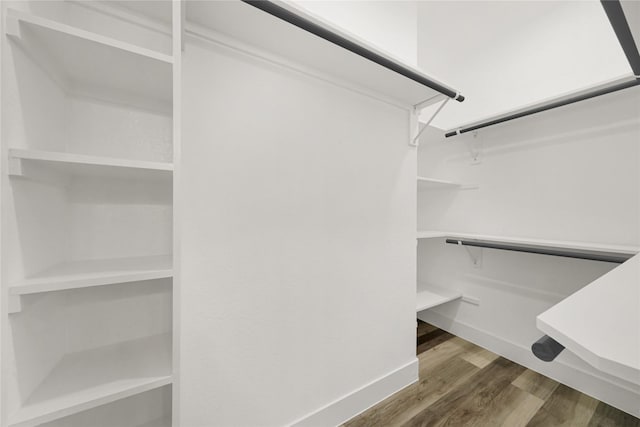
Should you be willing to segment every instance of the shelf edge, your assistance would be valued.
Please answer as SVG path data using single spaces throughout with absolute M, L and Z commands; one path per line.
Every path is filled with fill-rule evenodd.
M 147 280 L 152 280 L 173 277 L 173 269 L 166 270 L 150 271 L 135 273 L 128 273 L 98 276 L 91 278 L 61 280 L 49 279 L 45 277 L 32 280 L 37 283 L 22 282 L 23 284 L 18 283 L 9 285 L 9 294 L 16 296 L 76 289 L 80 289 L 99 286 L 105 286 Z
M 7 34 L 20 39 L 20 22 L 22 22 L 64 34 L 91 42 L 100 44 L 105 46 L 165 63 L 170 65 L 174 63 L 173 56 L 125 42 L 75 27 L 46 18 L 13 9 L 7 9 Z
M 172 384 L 174 378 L 170 375 L 150 379 L 140 380 L 140 384 L 127 387 L 111 393 L 106 393 L 100 397 L 84 401 L 78 401 L 77 403 L 45 413 L 20 418 L 19 415 L 24 411 L 24 407 L 17 411 L 12 418 L 10 415 L 8 425 L 10 427 L 34 427 L 43 423 L 52 421 L 90 409 L 94 408 L 122 399 L 146 392 L 167 385 Z
M 9 159 L 18 161 L 25 160 L 84 165 L 146 170 L 164 172 L 171 172 L 175 169 L 172 163 L 146 161 L 142 160 L 133 160 L 89 155 L 50 151 L 13 148 L 9 150 Z

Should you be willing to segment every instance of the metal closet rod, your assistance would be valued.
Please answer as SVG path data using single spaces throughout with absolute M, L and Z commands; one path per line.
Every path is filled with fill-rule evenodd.
M 529 109 L 477 124 L 444 133 L 446 138 L 480 129 L 498 124 L 560 107 L 603 95 L 632 87 L 640 85 L 640 79 L 636 78 L 631 80 L 595 90 L 568 98 L 552 102 Z
M 267 13 L 328 41 L 347 50 L 382 66 L 383 67 L 402 75 L 412 80 L 460 102 L 464 101 L 465 97 L 455 91 L 412 70 L 395 61 L 389 59 L 317 24 L 290 11 L 270 1 L 262 0 L 242 0 L 242 1 Z
M 623 9 L 619 0 L 601 0 L 602 5 L 619 42 L 624 52 L 628 62 L 636 78 L 640 78 L 640 53 L 634 39 Z
M 619 0 L 600 0 L 611 25 L 621 46 L 635 78 L 629 81 L 615 84 L 608 87 L 599 88 L 589 92 L 534 107 L 505 116 L 453 130 L 445 133 L 445 137 L 450 137 L 534 114 L 582 101 L 635 86 L 640 85 L 640 55 L 621 4 Z
M 467 246 L 479 247 L 492 249 L 512 251 L 538 254 L 572 258 L 615 263 L 623 263 L 633 256 L 634 254 L 577 249 L 571 249 L 534 245 L 509 243 L 489 240 L 469 239 L 446 238 L 446 243 Z

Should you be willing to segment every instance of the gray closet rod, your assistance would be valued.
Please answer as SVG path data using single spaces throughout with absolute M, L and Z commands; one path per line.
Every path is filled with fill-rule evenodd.
M 626 82 L 615 84 L 609 87 L 601 88 L 575 96 L 556 101 L 495 119 L 454 130 L 445 133 L 445 137 L 450 137 L 520 118 L 585 100 L 632 87 L 640 85 L 640 55 L 632 34 L 630 28 L 619 0 L 601 0 L 602 5 L 613 28 L 617 38 L 633 71 L 634 78 Z
M 533 344 L 532 343 L 531 349 L 533 353 L 537 358 L 546 362 L 550 362 L 554 360 L 565 348 L 565 347 L 547 335 L 545 335 Z
M 446 243 L 467 246 L 530 253 L 555 256 L 606 262 L 617 263 L 623 263 L 634 255 L 634 254 L 577 249 L 569 249 L 545 246 L 537 245 L 509 243 L 489 240 L 469 239 L 446 238 Z
M 459 102 L 464 101 L 465 97 L 455 91 L 412 70 L 399 63 L 385 57 L 367 48 L 321 26 L 286 9 L 277 5 L 273 2 L 265 0 L 242 0 L 242 1 L 267 13 L 343 48 L 351 52 L 423 85 Z

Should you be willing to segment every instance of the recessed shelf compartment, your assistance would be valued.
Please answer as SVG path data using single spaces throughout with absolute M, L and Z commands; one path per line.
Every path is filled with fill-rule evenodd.
M 172 87 L 172 69 L 173 57 L 165 54 L 106 37 L 51 20 L 15 10 L 8 10 L 7 15 L 7 34 L 28 52 L 29 56 L 42 66 L 66 91 L 78 95 L 89 96 L 109 101 L 142 106 L 160 106 L 165 110 L 171 105 Z
M 440 231 L 417 231 L 417 239 L 447 238 L 458 239 L 481 240 L 499 242 L 510 245 L 518 245 L 544 247 L 562 250 L 589 251 L 609 253 L 632 256 L 640 252 L 640 247 L 632 246 L 604 244 L 600 243 L 550 240 L 516 237 L 510 237 L 486 235 Z
M 162 162 L 155 162 L 104 157 L 70 153 L 25 149 L 9 149 L 9 174 L 15 176 L 29 176 L 35 167 L 42 167 L 64 173 L 82 176 L 105 176 L 140 179 L 149 178 L 164 178 L 171 179 L 173 164 Z
M 419 176 L 417 180 L 418 191 L 440 189 L 474 189 L 479 187 L 472 185 L 467 185 L 460 183 L 444 180 L 438 179 Z
M 171 427 L 171 417 L 172 385 L 170 384 L 131 396 L 43 424 L 40 427 L 120 427 Z
M 23 166 L 33 166 L 30 176 L 42 173 L 42 179 L 12 179 L 9 187 L 17 214 L 16 225 L 19 231 L 15 245 L 18 249 L 9 255 L 21 259 L 8 279 L 12 295 L 19 295 L 160 278 L 171 277 L 172 228 L 172 171 L 23 159 Z M 47 166 L 65 171 L 79 169 L 90 174 L 64 176 L 61 180 L 53 173 L 43 173 Z M 94 168 L 107 169 L 109 174 L 95 173 Z
M 21 295 L 81 288 L 164 278 L 169 278 L 173 276 L 171 255 L 161 256 L 137 257 L 114 259 L 75 261 L 62 263 L 24 280 L 9 285 L 9 291 L 11 295 Z
M 462 298 L 462 293 L 445 289 L 431 285 L 426 286 L 420 285 L 416 298 L 416 312 L 419 312 L 449 302 Z
M 169 333 L 65 355 L 30 396 L 18 411 L 9 417 L 9 426 L 14 427 L 25 427 L 34 426 L 160 387 L 171 383 L 171 338 Z

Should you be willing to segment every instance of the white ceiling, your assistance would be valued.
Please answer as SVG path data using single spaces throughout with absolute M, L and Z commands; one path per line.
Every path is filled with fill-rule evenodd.
M 632 73 L 599 1 L 429 1 L 418 3 L 418 65 L 427 73 L 461 91 L 467 98 L 464 103 L 450 102 L 434 121 L 433 125 L 442 129 L 451 129 L 461 125 L 515 109 L 519 107 L 590 86 Z

